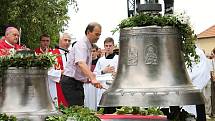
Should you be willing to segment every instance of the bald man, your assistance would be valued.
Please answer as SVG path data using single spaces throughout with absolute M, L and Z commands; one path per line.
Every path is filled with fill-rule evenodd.
M 20 34 L 18 30 L 14 27 L 8 27 L 6 30 L 5 35 L 0 41 L 0 56 L 3 56 L 11 54 L 9 52 L 10 48 L 11 49 L 17 50 L 22 48 L 21 47 L 18 43 L 17 45 Z
M 63 72 L 67 59 L 68 47 L 69 47 L 71 42 L 71 38 L 70 34 L 66 33 L 64 33 L 60 38 L 59 42 L 59 46 L 51 52 L 54 54 L 58 55 L 57 60 L 56 59 L 57 63 L 54 67 L 55 68 L 50 69 L 48 73 L 49 81 L 49 88 L 52 99 L 56 106 L 63 105 L 67 107 L 68 106 L 67 102 L 64 97 L 60 84 L 61 74 Z

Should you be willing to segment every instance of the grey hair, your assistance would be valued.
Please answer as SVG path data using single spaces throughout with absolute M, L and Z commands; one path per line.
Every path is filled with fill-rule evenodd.
M 14 27 L 7 27 L 5 32 L 5 36 L 6 35 L 10 33 L 12 29 L 16 29 L 18 32 L 18 29 Z
M 69 36 L 71 40 L 71 34 L 67 33 L 64 33 L 60 36 L 60 40 L 63 39 L 64 36 Z

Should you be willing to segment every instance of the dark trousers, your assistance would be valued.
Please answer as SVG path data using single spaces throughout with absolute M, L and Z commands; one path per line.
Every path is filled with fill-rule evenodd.
M 76 105 L 83 106 L 84 104 L 84 93 L 83 82 L 82 82 L 71 77 L 69 77 L 64 75 L 63 74 L 62 79 L 60 82 L 62 89 L 63 93 L 65 97 L 68 102 L 68 105 L 71 106 Z

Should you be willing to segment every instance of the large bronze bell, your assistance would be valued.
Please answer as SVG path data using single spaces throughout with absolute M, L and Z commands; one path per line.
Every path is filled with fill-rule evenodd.
M 144 107 L 157 106 L 170 106 L 191 105 L 204 104 L 202 95 L 198 89 L 192 85 L 190 78 L 188 76 L 181 51 L 179 35 L 177 29 L 169 26 L 164 27 L 156 26 L 148 26 L 146 27 L 137 27 L 121 29 L 120 34 L 120 54 L 117 75 L 111 87 L 103 94 L 100 102 L 100 106 L 103 107 L 128 106 L 140 106 Z
M 0 93 L 0 113 L 5 113 L 10 115 L 14 115 L 21 121 L 25 120 L 36 121 L 44 121 L 46 116 L 51 115 L 58 114 L 58 112 L 55 107 L 51 100 L 47 86 L 47 70 L 35 68 L 30 68 L 28 69 L 11 67 L 4 71 L 1 88 L 3 88 L 2 89 Z

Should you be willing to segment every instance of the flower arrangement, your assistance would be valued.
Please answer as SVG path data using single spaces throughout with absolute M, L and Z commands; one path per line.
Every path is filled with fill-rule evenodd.
M 3 70 L 8 68 L 9 67 L 17 67 L 27 68 L 25 69 L 32 67 L 37 67 L 42 69 L 46 69 L 52 66 L 55 62 L 56 55 L 50 54 L 51 53 L 37 55 L 32 51 L 22 51 L 18 52 L 12 52 L 12 54 L 7 56 L 4 56 L 0 57 L 0 69 Z
M 195 44 L 196 36 L 189 23 L 188 18 L 183 16 L 183 14 L 175 15 L 164 15 L 158 14 L 156 15 L 148 13 L 141 13 L 123 20 L 121 22 L 118 26 L 120 27 L 115 30 L 112 31 L 114 32 L 120 29 L 122 29 L 128 27 L 138 27 L 155 25 L 163 27 L 164 26 L 172 26 L 178 29 L 179 35 L 180 33 L 181 44 L 182 50 L 181 50 L 184 54 L 184 58 L 187 66 L 190 67 L 192 66 L 192 61 L 198 62 L 199 58 L 195 51 Z

